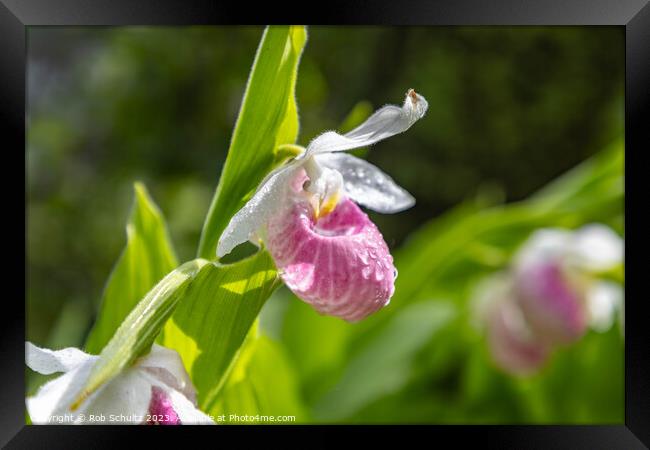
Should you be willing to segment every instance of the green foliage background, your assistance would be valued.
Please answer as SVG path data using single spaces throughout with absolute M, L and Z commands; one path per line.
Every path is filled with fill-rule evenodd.
M 310 27 L 295 88 L 300 121 L 298 143 L 305 144 L 322 130 L 349 128 L 383 103 L 400 103 L 407 88 L 413 87 L 430 101 L 429 114 L 407 133 L 375 146 L 365 155 L 417 197 L 417 207 L 396 215 L 371 214 L 393 250 L 400 275 L 392 305 L 357 326 L 319 315 L 282 288 L 263 306 L 260 331 L 265 336 L 246 345 L 225 386 L 218 407 L 275 414 L 296 414 L 299 421 L 492 423 L 497 422 L 623 422 L 622 341 L 619 328 L 602 335 L 590 333 L 580 344 L 559 352 L 541 374 L 529 379 L 513 379 L 491 366 L 481 335 L 472 325 L 468 300 L 478 279 L 503 267 L 512 251 L 536 226 L 575 226 L 595 220 L 607 223 L 622 233 L 623 33 L 616 27 L 484 28 L 479 27 L 383 28 Z M 179 262 L 194 259 L 201 229 L 227 151 L 248 74 L 263 29 L 259 27 L 192 27 L 188 28 L 33 28 L 29 30 L 27 188 L 28 257 L 27 338 L 46 347 L 83 346 L 94 322 L 107 278 L 125 243 L 124 225 L 130 213 L 133 180 L 142 180 L 164 214 Z M 175 266 L 174 250 L 166 249 L 159 269 L 162 276 Z M 542 193 L 534 193 L 577 165 L 581 165 Z M 155 224 L 158 213 L 153 209 L 148 220 Z M 156 223 L 162 241 L 167 231 Z M 131 224 L 143 226 L 135 215 Z

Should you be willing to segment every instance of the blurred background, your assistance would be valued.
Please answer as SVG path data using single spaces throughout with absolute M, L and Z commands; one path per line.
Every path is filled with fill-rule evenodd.
M 418 205 L 397 215 L 370 214 L 394 252 L 399 273 L 396 295 L 388 309 L 357 325 L 319 316 L 282 287 L 269 301 L 262 312 L 262 331 L 280 343 L 296 373 L 298 394 L 307 412 L 304 421 L 495 423 L 504 422 L 623 423 L 623 351 L 620 325 L 604 333 L 589 333 L 577 344 L 558 352 L 538 374 L 523 378 L 504 373 L 491 363 L 481 331 L 472 324 L 471 296 L 478 281 L 507 266 L 509 255 L 538 227 L 604 222 L 623 234 L 622 150 L 624 83 L 624 34 L 619 27 L 310 27 L 297 82 L 302 146 L 325 129 L 348 130 L 385 103 L 401 103 L 407 88 L 414 88 L 429 100 L 429 114 L 408 132 L 362 153 L 415 196 Z M 180 261 L 194 258 L 201 228 L 224 160 L 251 64 L 262 32 L 262 27 L 88 28 L 31 27 L 28 32 L 27 195 L 27 339 L 46 347 L 82 346 L 96 313 L 103 286 L 123 246 L 134 181 L 143 181 L 164 213 Z M 536 193 L 560 176 L 565 176 L 536 200 Z

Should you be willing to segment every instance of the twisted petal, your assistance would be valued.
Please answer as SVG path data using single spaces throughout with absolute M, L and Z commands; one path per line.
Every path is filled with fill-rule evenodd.
M 402 107 L 387 105 L 377 111 L 358 127 L 343 135 L 330 131 L 323 133 L 310 142 L 305 154 L 305 158 L 317 154 L 342 151 L 368 146 L 387 138 L 405 131 L 409 128 L 426 113 L 428 106 L 426 99 L 412 90 L 409 90 Z
M 314 307 L 320 313 L 339 317 L 351 322 L 360 320 L 387 305 L 394 291 L 394 281 L 396 274 L 392 258 L 380 232 L 358 206 L 348 199 L 343 199 L 330 214 L 316 221 L 311 206 L 308 202 L 295 202 L 273 216 L 267 227 L 267 246 L 286 285 L 300 298 Z
M 345 194 L 354 201 L 371 209 L 383 213 L 395 213 L 412 207 L 415 203 L 414 197 L 394 182 L 392 178 L 373 165 L 359 158 L 343 153 L 327 153 L 316 156 L 316 160 L 324 166 L 336 170 L 342 175 L 344 182 Z
M 290 183 L 298 166 L 290 164 L 276 171 L 263 182 L 250 200 L 233 217 L 219 239 L 217 250 L 217 256 L 222 257 L 230 252 L 238 245 L 250 239 L 252 235 L 262 228 L 271 213 L 278 210 L 286 198 Z

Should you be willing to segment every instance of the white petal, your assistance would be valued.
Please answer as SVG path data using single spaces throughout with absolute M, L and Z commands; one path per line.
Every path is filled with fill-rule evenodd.
M 146 371 L 164 383 L 181 392 L 191 401 L 195 401 L 196 393 L 189 376 L 183 364 L 179 354 L 176 351 L 154 344 L 150 353 L 145 357 L 138 361 L 136 366 Z
M 575 236 L 575 240 L 572 246 L 572 255 L 581 266 L 588 270 L 597 271 L 607 270 L 623 262 L 624 246 L 623 239 L 619 236 L 610 228 L 601 224 L 591 224 L 585 226 L 576 232 Z
M 554 228 L 540 229 L 534 232 L 523 245 L 516 255 L 515 260 L 519 266 L 526 266 L 530 264 L 535 264 L 563 257 L 566 253 L 572 241 L 573 236 L 572 231 Z
M 84 414 L 85 418 L 76 423 L 91 424 L 103 423 L 108 424 L 139 424 L 145 422 L 151 399 L 151 388 L 154 383 L 148 374 L 132 366 L 106 384 L 101 389 L 86 400 L 80 409 L 80 413 Z
M 28 412 L 32 422 L 36 424 L 59 423 L 71 423 L 71 421 L 77 420 L 81 410 L 73 412 L 69 410 L 69 406 L 77 396 L 83 387 L 97 358 L 96 356 L 91 356 L 80 364 L 63 375 L 43 385 L 33 397 L 27 398 L 26 403 Z M 68 414 L 64 422 L 63 414 Z
M 174 410 L 183 424 L 214 424 L 214 421 L 207 415 L 198 409 L 193 402 L 188 399 L 183 393 L 178 391 L 155 377 L 152 377 L 148 372 L 140 371 L 140 375 L 149 382 L 149 391 L 151 391 L 151 386 L 157 386 L 164 390 L 171 402 Z M 149 402 L 151 396 L 149 394 Z
M 173 389 L 168 388 L 166 392 L 170 399 L 174 410 L 178 416 L 183 425 L 189 425 L 214 424 L 213 419 L 194 406 L 194 404 L 187 399 L 183 394 Z
M 610 329 L 615 320 L 617 312 L 622 306 L 623 294 L 623 290 L 621 286 L 612 282 L 602 281 L 600 282 L 595 282 L 589 290 L 587 294 L 587 308 L 589 316 L 590 327 L 599 332 L 604 332 Z
M 315 157 L 318 162 L 324 166 L 338 171 L 343 177 L 346 195 L 354 201 L 371 209 L 383 213 L 395 213 L 409 208 L 415 204 L 415 200 L 412 195 L 395 183 L 392 178 L 373 165 L 363 160 L 344 153 L 321 154 Z
M 427 112 L 428 104 L 425 98 L 410 90 L 406 97 L 403 106 L 387 105 L 377 111 L 361 125 L 344 135 L 331 131 L 325 132 L 311 141 L 305 154 L 305 158 L 315 154 L 348 150 L 371 145 L 384 139 L 403 132 L 409 128 Z
M 271 213 L 279 208 L 286 199 L 289 188 L 290 181 L 299 166 L 298 164 L 289 164 L 270 176 L 260 186 L 254 195 L 233 217 L 219 239 L 216 253 L 219 258 L 229 253 L 238 245 L 246 241 L 263 226 Z
M 25 348 L 26 364 L 33 370 L 39 373 L 46 375 L 58 372 L 67 372 L 74 369 L 93 356 L 73 347 L 55 351 L 38 347 L 30 342 L 25 342 Z

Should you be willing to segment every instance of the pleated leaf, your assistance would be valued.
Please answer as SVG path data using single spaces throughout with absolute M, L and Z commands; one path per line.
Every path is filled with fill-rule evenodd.
M 121 323 L 135 306 L 153 286 L 178 265 L 163 216 L 149 195 L 145 186 L 137 182 L 134 186 L 134 201 L 130 217 L 126 227 L 127 243 L 113 270 L 103 293 L 99 314 L 85 345 L 87 353 L 98 354 L 111 338 Z
M 184 298 L 186 292 L 192 281 L 203 268 L 211 264 L 205 260 L 195 260 L 182 265 L 163 278 L 133 309 L 119 327 L 109 342 L 100 353 L 100 357 L 89 376 L 88 380 L 72 406 L 73 411 L 85 399 L 135 361 L 137 357 L 147 353 L 163 325 L 170 317 L 179 301 Z
M 190 285 L 181 302 L 172 317 L 165 326 L 159 342 L 163 345 L 178 351 L 197 391 L 199 406 L 206 411 L 215 399 L 242 344 L 263 305 L 279 283 L 273 263 L 267 252 L 262 251 L 249 258 L 230 265 L 223 265 L 212 263 L 203 266 Z
M 296 422 L 306 422 L 308 418 L 301 398 L 296 374 L 281 345 L 263 335 L 261 336 L 250 336 L 243 347 L 237 361 L 216 401 L 209 409 L 209 414 L 220 419 L 219 422 L 232 423 L 259 423 L 249 422 L 242 416 L 260 416 L 260 423 L 290 423 L 294 420 L 286 419 L 282 422 L 275 422 L 280 416 L 294 416 Z

